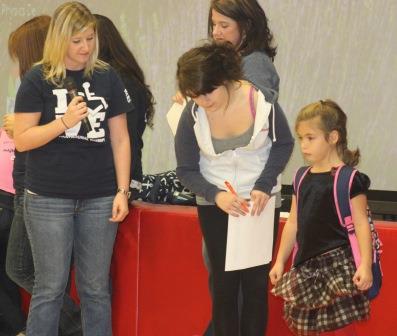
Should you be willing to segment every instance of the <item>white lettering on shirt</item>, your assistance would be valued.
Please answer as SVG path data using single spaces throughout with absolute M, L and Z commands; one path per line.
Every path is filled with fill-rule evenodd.
M 60 136 L 64 138 L 73 138 L 84 139 L 102 143 L 105 139 L 105 130 L 102 124 L 105 122 L 106 112 L 108 105 L 105 99 L 99 96 L 95 96 L 95 93 L 90 91 L 91 84 L 85 81 L 82 85 L 84 92 L 78 92 L 79 95 L 85 97 L 87 101 L 98 101 L 99 104 L 94 108 L 88 107 L 88 119 L 91 125 L 92 129 L 86 136 L 78 135 L 80 131 L 82 123 L 78 122 L 75 126 L 65 130 L 65 136 Z M 55 118 L 61 118 L 66 112 L 68 106 L 67 103 L 67 89 L 54 89 L 53 93 L 57 98 L 57 105 L 55 108 Z

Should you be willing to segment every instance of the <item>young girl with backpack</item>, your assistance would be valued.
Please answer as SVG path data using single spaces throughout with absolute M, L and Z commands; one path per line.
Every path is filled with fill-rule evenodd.
M 313 103 L 303 108 L 298 115 L 295 128 L 304 158 L 311 166 L 298 188 L 299 192 L 294 191 L 289 218 L 283 230 L 279 251 L 274 265 L 269 275 L 271 281 L 274 286 L 272 293 L 285 299 L 284 310 L 284 317 L 290 329 L 297 335 L 315 335 L 325 331 L 337 330 L 332 334 L 356 335 L 352 322 L 369 318 L 369 301 L 365 292 L 372 286 L 372 249 L 371 234 L 366 211 L 367 205 L 366 193 L 370 183 L 369 179 L 365 174 L 359 173 L 355 174 L 350 191 L 350 199 L 353 221 L 361 256 L 359 267 L 355 266 L 346 229 L 340 225 L 334 200 L 333 191 L 336 168 L 342 165 L 357 166 L 359 159 L 359 150 L 351 151 L 347 146 L 346 115 L 336 103 L 330 100 L 326 100 Z M 291 270 L 283 274 L 285 264 L 295 245 L 296 251 Z

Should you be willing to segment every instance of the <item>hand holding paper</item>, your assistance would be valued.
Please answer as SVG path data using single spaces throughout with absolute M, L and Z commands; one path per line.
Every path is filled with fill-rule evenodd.
M 251 213 L 252 216 L 256 215 L 259 216 L 262 212 L 266 206 L 267 203 L 270 198 L 271 197 L 267 194 L 261 191 L 257 190 L 253 190 L 251 193 L 252 206 Z
M 259 216 L 243 216 L 237 217 L 229 216 L 228 227 L 226 255 L 225 266 L 225 271 L 230 271 L 262 265 L 271 262 L 273 242 L 274 219 L 275 201 L 275 195 L 268 200 L 264 209 Z

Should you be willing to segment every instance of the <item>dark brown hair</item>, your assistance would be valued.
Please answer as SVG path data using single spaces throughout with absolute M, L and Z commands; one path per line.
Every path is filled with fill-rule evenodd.
M 189 50 L 180 57 L 177 64 L 177 80 L 180 92 L 185 96 L 194 98 L 200 95 L 207 94 L 211 92 L 218 87 L 234 81 L 240 81 L 243 77 L 241 67 L 241 58 L 230 43 L 216 43 L 212 42 Z
M 50 23 L 51 17 L 46 15 L 42 15 L 33 18 L 23 24 L 10 34 L 8 41 L 8 51 L 11 59 L 19 63 L 19 73 L 21 78 L 28 72 L 34 63 L 38 62 L 42 59 L 45 40 Z
M 211 39 L 213 33 L 212 18 L 212 10 L 230 18 L 237 22 L 240 32 L 242 40 L 237 50 L 244 56 L 256 51 L 263 51 L 274 61 L 277 52 L 277 48 L 273 46 L 273 36 L 268 25 L 268 20 L 263 9 L 256 0 L 212 0 L 210 6 L 208 21 L 208 35 Z
M 354 167 L 359 163 L 360 155 L 359 149 L 353 150 L 348 150 L 347 133 L 347 116 L 337 103 L 329 99 L 312 103 L 304 107 L 298 114 L 295 125 L 295 129 L 296 131 L 300 122 L 309 120 L 318 117 L 320 118 L 319 128 L 324 132 L 326 140 L 328 140 L 329 136 L 332 131 L 337 131 L 339 136 L 336 145 L 337 152 L 341 160 L 346 164 Z
M 154 105 L 154 98 L 147 84 L 146 86 L 144 74 L 136 59 L 124 41 L 119 32 L 111 20 L 105 16 L 97 14 L 94 14 L 97 21 L 97 30 L 99 42 L 99 59 L 100 59 L 108 63 L 118 71 L 122 75 L 130 76 L 139 85 L 145 90 L 146 94 L 147 103 L 146 120 L 149 127 L 153 127 Z

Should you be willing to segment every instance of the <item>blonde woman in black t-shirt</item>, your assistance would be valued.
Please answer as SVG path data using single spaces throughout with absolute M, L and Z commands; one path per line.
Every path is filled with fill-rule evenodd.
M 29 151 L 26 163 L 25 219 L 32 250 L 35 269 L 35 279 L 27 326 L 27 335 L 56 335 L 62 298 L 67 282 L 72 249 L 76 271 L 76 281 L 82 308 L 83 335 L 111 335 L 111 309 L 109 285 L 109 269 L 118 222 L 122 221 L 128 213 L 128 199 L 130 156 L 130 147 L 125 115 L 132 107 L 121 80 L 110 66 L 97 59 L 96 19 L 82 3 L 68 2 L 58 7 L 52 18 L 45 44 L 43 59 L 25 75 L 17 94 L 15 109 L 15 144 L 18 151 Z

